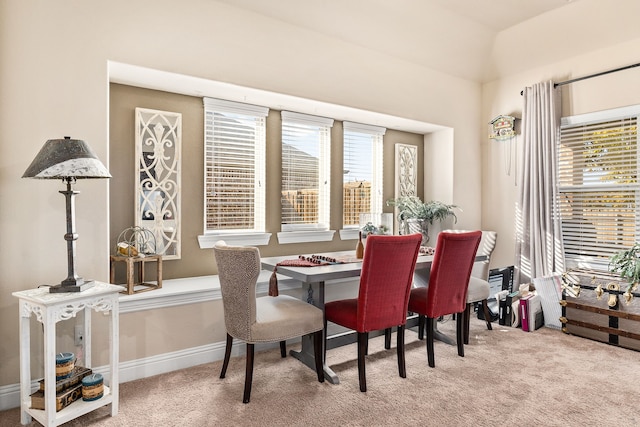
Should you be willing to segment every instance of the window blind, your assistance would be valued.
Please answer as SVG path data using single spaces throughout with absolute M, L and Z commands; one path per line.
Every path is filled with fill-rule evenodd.
M 282 213 L 282 231 L 309 230 L 325 230 L 329 229 L 330 157 L 330 144 L 331 140 L 330 131 L 334 120 L 285 111 L 282 114 L 282 190 L 281 201 Z
M 639 216 L 638 153 L 637 125 L 639 112 L 613 110 L 607 114 L 586 115 L 582 121 L 580 117 L 562 119 L 558 149 L 558 181 L 559 207 L 562 223 L 562 231 L 567 267 L 588 266 L 596 269 L 607 270 L 610 256 L 622 249 L 629 247 L 640 238 Z
M 383 139 L 386 129 L 380 127 L 349 122 L 343 122 L 343 131 L 343 228 L 358 227 L 361 213 L 381 213 L 383 208 L 382 184 L 383 150 Z
M 204 98 L 205 112 L 205 233 L 209 231 L 260 232 L 265 231 L 265 119 L 268 113 L 268 108 L 216 99 Z

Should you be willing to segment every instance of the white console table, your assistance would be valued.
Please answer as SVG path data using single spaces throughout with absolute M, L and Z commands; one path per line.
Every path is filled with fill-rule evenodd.
M 21 423 L 25 425 L 31 422 L 32 417 L 44 426 L 53 427 L 69 421 L 105 405 L 111 404 L 111 417 L 118 414 L 118 379 L 119 293 L 126 288 L 96 281 L 94 286 L 82 292 L 62 293 L 50 293 L 47 287 L 15 292 L 11 294 L 19 299 L 20 365 L 20 389 Z M 105 376 L 104 396 L 98 400 L 85 402 L 81 399 L 56 412 L 55 397 L 55 387 L 49 385 L 55 384 L 55 354 L 61 351 L 56 351 L 56 323 L 73 318 L 80 310 L 84 310 L 84 334 L 83 351 L 86 368 L 91 368 L 91 311 L 111 313 L 111 320 L 109 330 L 110 375 Z M 45 401 L 45 410 L 31 409 L 31 355 L 30 318 L 33 313 L 38 322 L 42 323 L 44 331 L 44 359 Z

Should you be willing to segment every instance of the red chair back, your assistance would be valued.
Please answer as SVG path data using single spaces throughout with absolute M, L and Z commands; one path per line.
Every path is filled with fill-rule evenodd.
M 421 234 L 395 236 L 371 235 L 367 237 L 366 242 L 360 281 L 357 309 L 356 330 L 360 332 L 368 332 L 405 324 L 409 297 L 417 258 L 421 241 Z
M 439 234 L 430 273 L 426 302 L 427 306 L 425 314 L 429 317 L 434 318 L 454 313 L 462 313 L 466 308 L 468 284 L 482 233 L 478 231 L 465 233 L 453 233 L 443 232 Z

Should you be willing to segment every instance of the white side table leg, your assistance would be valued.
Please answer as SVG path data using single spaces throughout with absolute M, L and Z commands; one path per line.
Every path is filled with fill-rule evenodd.
M 55 400 L 56 396 L 56 390 L 55 386 L 56 382 L 55 374 L 56 346 L 56 321 L 50 310 L 45 311 L 46 319 L 43 319 L 44 337 L 44 371 L 45 393 L 45 410 L 47 426 L 45 427 L 55 426 L 56 406 Z
M 31 386 L 30 353 L 30 316 L 25 313 L 23 301 L 20 304 L 20 319 L 19 323 L 20 343 L 20 381 L 21 387 L 20 394 L 21 416 L 21 424 L 25 425 L 30 423 L 32 419 L 27 410 L 29 403 Z
M 89 368 L 93 368 L 92 361 L 92 316 L 92 309 L 88 307 L 83 310 L 83 319 L 84 337 L 82 345 L 83 354 L 85 366 Z
M 118 370 L 119 360 L 119 302 L 116 296 L 114 300 L 111 312 L 110 335 L 110 347 L 111 353 L 110 362 L 111 384 L 110 384 L 113 397 L 111 409 L 111 416 L 116 416 L 119 409 L 119 374 Z

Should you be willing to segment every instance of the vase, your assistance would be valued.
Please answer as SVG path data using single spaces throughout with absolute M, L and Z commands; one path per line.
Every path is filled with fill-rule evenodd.
M 364 254 L 364 245 L 362 239 L 362 233 L 360 230 L 359 235 L 359 237 L 356 248 L 356 258 L 358 259 L 362 259 Z
M 429 241 L 428 226 L 428 221 L 426 220 L 415 218 L 409 218 L 404 221 L 404 226 L 405 234 L 410 234 L 419 233 L 422 235 L 422 239 L 421 246 L 427 246 Z

